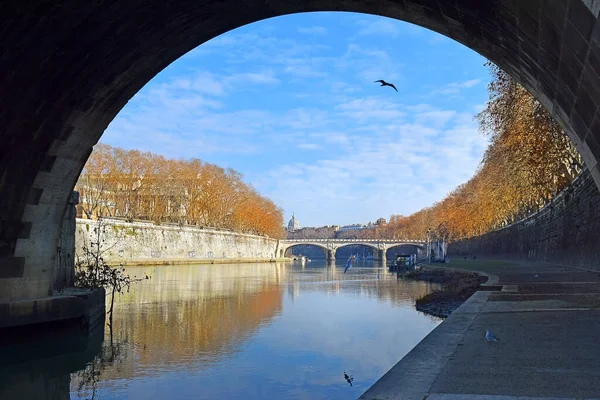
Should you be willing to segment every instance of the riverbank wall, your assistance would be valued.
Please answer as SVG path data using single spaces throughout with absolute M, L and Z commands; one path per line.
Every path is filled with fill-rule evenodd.
M 533 215 L 506 227 L 477 237 L 451 242 L 448 247 L 449 257 L 488 258 L 514 260 L 524 260 L 572 266 L 588 270 L 600 271 L 600 198 L 600 193 L 587 169 L 567 188 L 562 192 L 549 204 Z
M 85 254 L 85 248 L 90 249 L 93 243 L 100 242 L 102 256 L 109 265 L 162 265 L 190 263 L 268 262 L 276 259 L 279 241 L 268 237 L 217 230 L 167 224 L 158 225 L 148 221 L 127 222 L 123 220 L 104 218 L 101 222 L 94 220 L 76 219 L 76 259 L 81 259 Z M 286 261 L 281 258 L 277 261 Z

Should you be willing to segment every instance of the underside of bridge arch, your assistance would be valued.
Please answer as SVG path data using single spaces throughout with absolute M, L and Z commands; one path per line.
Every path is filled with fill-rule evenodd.
M 363 243 L 358 242 L 354 243 L 349 243 L 340 245 L 337 249 L 338 250 L 346 247 L 353 246 L 362 246 L 377 250 L 379 249 L 377 245 L 378 244 L 368 243 Z
M 410 244 L 401 244 L 390 247 L 386 250 L 386 255 L 387 259 L 393 259 L 396 254 L 418 254 L 419 252 L 424 250 L 422 245 Z
M 492 60 L 518 80 L 536 96 L 563 125 L 581 153 L 597 184 L 600 180 L 597 161 L 600 155 L 600 117 L 596 111 L 600 102 L 600 29 L 597 22 L 598 2 L 591 0 L 555 0 L 533 1 L 496 0 L 481 1 L 467 0 L 219 0 L 134 0 L 109 2 L 57 0 L 53 1 L 3 2 L 0 6 L 0 144 L 0 301 L 47 296 L 50 290 L 60 228 L 68 197 L 87 158 L 107 126 L 129 99 L 160 71 L 188 51 L 220 34 L 249 23 L 285 14 L 315 11 L 353 11 L 385 16 L 414 23 L 448 36 Z
M 288 257 L 292 254 L 292 250 L 299 247 L 310 246 L 310 247 L 319 249 L 323 251 L 323 258 L 327 258 L 328 254 L 328 249 L 324 246 L 320 244 L 312 243 L 296 243 L 298 244 L 294 244 L 287 246 L 284 252 L 284 257 Z M 302 255 L 306 255 L 308 254 L 304 254 Z

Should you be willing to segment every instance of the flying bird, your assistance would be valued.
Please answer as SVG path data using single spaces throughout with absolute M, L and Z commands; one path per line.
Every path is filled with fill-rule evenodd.
M 344 373 L 344 377 L 346 381 L 351 385 L 349 386 L 352 386 L 353 378 L 353 377 L 348 376 L 348 375 L 345 370 Z
M 355 258 L 357 256 L 352 255 L 348 260 L 346 266 L 344 270 L 344 275 L 348 269 L 352 268 L 352 262 Z
M 487 328 L 486 330 L 486 334 L 485 336 L 488 342 L 489 343 L 493 342 L 497 342 L 499 341 Z
M 381 83 L 380 87 L 381 86 L 389 86 L 391 87 L 398 92 L 398 91 L 394 85 L 390 83 L 388 83 L 383 80 L 376 80 L 378 81 L 374 81 L 374 83 Z

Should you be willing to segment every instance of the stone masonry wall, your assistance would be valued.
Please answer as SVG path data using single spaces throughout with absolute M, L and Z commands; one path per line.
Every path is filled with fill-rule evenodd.
M 476 256 L 480 258 L 493 258 L 516 259 L 547 262 L 578 267 L 593 270 L 600 270 L 600 193 L 587 169 L 566 189 L 554 199 L 554 201 L 532 216 L 506 227 L 475 238 L 467 239 L 450 243 L 448 253 L 450 257 Z
M 191 263 L 191 259 L 205 260 L 270 259 L 275 258 L 278 240 L 260 236 L 241 234 L 226 231 L 208 230 L 191 227 L 182 227 L 175 225 L 155 225 L 151 222 L 136 222 L 130 223 L 115 219 L 104 219 L 100 227 L 103 256 L 106 261 L 110 263 L 150 260 L 154 261 L 167 260 L 186 260 Z M 77 219 L 76 240 L 76 256 L 81 258 L 84 246 L 96 241 L 95 230 L 99 226 L 97 221 L 81 219 Z

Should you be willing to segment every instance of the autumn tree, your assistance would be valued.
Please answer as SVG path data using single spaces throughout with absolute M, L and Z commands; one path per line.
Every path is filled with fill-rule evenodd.
M 568 186 L 583 169 L 583 162 L 575 147 L 563 130 L 552 118 L 542 104 L 506 73 L 492 63 L 487 63 L 493 79 L 488 87 L 489 99 L 485 107 L 476 117 L 480 130 L 490 141 L 478 170 L 469 181 L 459 186 L 438 203 L 408 216 L 393 216 L 385 228 L 363 235 L 382 237 L 423 238 L 429 228 L 436 236 L 450 239 L 480 235 L 518 220 L 538 210 L 550 201 L 559 192 Z
M 111 155 L 111 147 L 103 144 L 98 144 L 90 156 L 80 176 L 76 187 L 80 194 L 80 207 L 83 212 L 89 218 L 111 214 L 111 203 L 114 187 L 111 181 L 111 177 L 115 167 L 113 163 L 114 159 Z
M 166 222 L 224 229 L 270 236 L 279 238 L 284 236 L 282 210 L 243 181 L 243 175 L 232 169 L 227 169 L 195 159 L 189 160 L 172 160 L 159 155 L 98 144 L 86 164 L 76 186 L 82 195 L 80 206 L 87 218 L 99 216 L 116 216 L 131 219 L 144 219 L 161 223 Z

